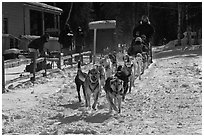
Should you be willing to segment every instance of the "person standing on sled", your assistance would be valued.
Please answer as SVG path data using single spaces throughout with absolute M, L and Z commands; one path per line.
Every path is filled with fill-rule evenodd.
M 146 36 L 146 39 L 149 45 L 150 55 L 150 59 L 151 57 L 150 63 L 153 63 L 152 58 L 152 45 L 150 44 L 150 40 L 154 32 L 154 28 L 153 27 L 150 23 L 149 18 L 145 15 L 143 15 L 141 19 L 141 20 L 140 24 L 133 29 L 133 38 L 136 39 L 136 37 L 144 35 Z

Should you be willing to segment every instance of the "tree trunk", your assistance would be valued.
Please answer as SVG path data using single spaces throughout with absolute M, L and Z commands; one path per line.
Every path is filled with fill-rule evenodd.
M 73 2 L 71 2 L 71 4 L 68 16 L 65 22 L 65 25 L 69 23 L 68 22 L 70 18 L 73 6 Z

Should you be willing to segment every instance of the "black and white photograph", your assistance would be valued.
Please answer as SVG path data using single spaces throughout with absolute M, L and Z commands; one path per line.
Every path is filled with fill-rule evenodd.
M 2 135 L 202 135 L 202 1 L 147 1 L 23 1 L 1 1 L 2 15 L 2 48 L 1 79 L 2 91 Z

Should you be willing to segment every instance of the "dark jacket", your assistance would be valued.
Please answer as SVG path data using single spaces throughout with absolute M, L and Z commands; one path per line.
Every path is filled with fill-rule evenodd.
M 149 48 L 147 44 L 142 44 L 142 52 L 147 52 L 148 53 L 149 52 Z
M 76 36 L 75 46 L 76 44 L 76 52 L 79 53 L 82 51 L 82 47 L 84 46 L 84 33 L 82 29 L 81 28 L 79 29 L 78 27 L 77 31 Z
M 47 41 L 47 38 L 49 38 L 49 36 L 46 36 L 44 35 L 39 38 L 35 39 L 29 43 L 28 48 L 32 48 L 38 50 L 39 50 L 39 51 L 41 54 L 44 50 L 43 51 L 44 45 Z
M 139 32 L 139 36 L 143 35 L 147 36 L 146 37 L 148 41 L 152 36 L 154 32 L 154 28 L 149 24 L 147 23 L 144 23 L 140 24 L 136 27 L 135 27 L 133 31 L 133 35 L 134 39 L 136 36 L 136 32 Z
M 73 34 L 71 30 L 67 28 L 66 28 L 62 31 L 61 31 L 58 42 L 63 45 L 63 48 L 68 48 L 72 46 L 72 44 Z

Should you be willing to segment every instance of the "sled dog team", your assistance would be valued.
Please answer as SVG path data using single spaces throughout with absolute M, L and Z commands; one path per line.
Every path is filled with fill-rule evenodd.
M 117 113 L 121 113 L 121 102 L 125 100 L 125 96 L 127 92 L 131 93 L 131 88 L 134 87 L 134 81 L 138 76 L 140 81 L 141 80 L 141 76 L 144 72 L 144 70 L 148 67 L 149 63 L 148 59 L 147 54 L 136 53 L 138 54 L 135 56 L 123 55 L 123 63 L 122 65 L 118 65 L 117 59 L 116 55 L 112 54 L 101 56 L 99 60 L 99 64 L 93 66 L 88 72 L 88 73 L 83 72 L 81 68 L 81 63 L 79 60 L 77 67 L 78 67 L 77 72 L 77 74 L 75 78 L 75 82 L 78 95 L 78 99 L 80 103 L 81 101 L 80 88 L 82 87 L 85 100 L 85 106 L 89 108 L 95 110 L 96 108 L 97 102 L 100 95 L 103 89 L 106 93 L 106 97 L 109 104 L 109 112 L 111 113 L 113 108 Z M 94 101 L 92 105 L 91 104 L 91 96 L 93 96 Z

